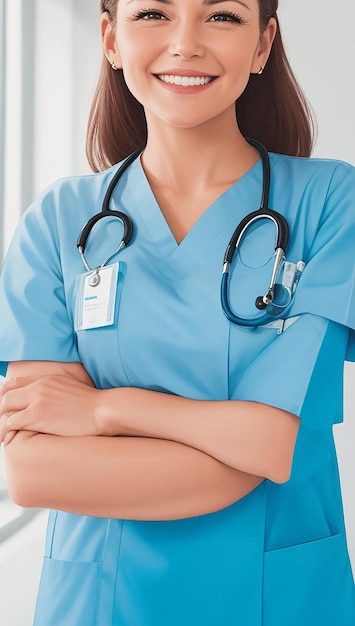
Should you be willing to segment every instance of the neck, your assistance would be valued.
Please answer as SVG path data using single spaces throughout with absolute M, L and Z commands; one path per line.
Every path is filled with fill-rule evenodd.
M 148 141 L 142 157 L 142 163 L 148 177 L 154 184 L 176 190 L 180 193 L 197 193 L 201 189 L 226 184 L 231 184 L 245 174 L 259 159 L 257 151 L 248 144 L 240 132 L 233 111 L 233 117 L 230 115 L 228 120 L 213 120 L 205 124 L 192 129 L 176 128 L 163 123 L 159 120 L 147 118 L 148 124 Z

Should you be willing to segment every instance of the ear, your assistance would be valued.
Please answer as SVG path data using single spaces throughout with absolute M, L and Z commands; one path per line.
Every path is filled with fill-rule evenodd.
M 257 50 L 256 51 L 252 67 L 252 73 L 261 73 L 260 71 L 265 67 L 269 57 L 271 50 L 277 31 L 278 26 L 275 18 L 270 18 L 270 19 L 264 31 L 261 33 Z
M 102 43 L 103 51 L 110 65 L 114 64 L 117 70 L 122 67 L 121 59 L 117 42 L 115 30 L 111 21 L 108 13 L 104 12 L 101 16 L 101 39 Z

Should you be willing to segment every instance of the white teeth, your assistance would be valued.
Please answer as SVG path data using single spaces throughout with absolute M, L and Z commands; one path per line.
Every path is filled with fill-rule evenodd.
M 193 76 L 167 75 L 158 75 L 158 78 L 162 81 L 166 83 L 171 84 L 178 86 L 189 87 L 200 86 L 205 85 L 212 81 L 212 77 L 204 76 L 199 77 L 197 76 L 191 77 Z

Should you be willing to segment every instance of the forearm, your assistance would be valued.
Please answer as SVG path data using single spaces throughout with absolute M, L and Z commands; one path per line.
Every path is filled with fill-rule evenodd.
M 120 434 L 151 437 L 174 441 L 196 448 L 214 457 L 225 464 L 251 474 L 268 478 L 277 482 L 285 482 L 288 478 L 291 467 L 294 448 L 299 426 L 299 418 L 289 413 L 260 403 L 233 401 L 201 401 L 140 389 L 125 388 L 116 390 L 106 390 L 98 411 L 102 430 L 107 435 Z
M 261 478 L 240 472 L 193 448 L 170 441 L 125 437 L 61 437 L 49 435 L 19 433 L 5 449 L 9 490 L 12 498 L 23 506 L 31 506 L 57 509 L 73 513 L 101 517 L 143 520 L 169 520 L 198 516 L 222 509 L 243 497 L 262 482 Z

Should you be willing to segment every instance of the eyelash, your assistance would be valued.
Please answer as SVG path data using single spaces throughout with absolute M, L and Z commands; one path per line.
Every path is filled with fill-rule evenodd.
M 158 16 L 158 20 L 165 18 L 164 14 L 159 12 L 159 11 L 154 10 L 150 9 L 152 10 L 141 10 L 134 14 L 133 18 L 137 20 L 141 19 L 145 19 L 147 21 L 151 20 L 154 15 L 153 19 L 157 19 Z
M 221 12 L 215 14 L 211 16 L 211 18 L 222 17 L 227 18 L 229 19 L 216 20 L 212 20 L 215 21 L 227 22 L 229 21 L 237 23 L 241 25 L 245 23 L 245 20 L 239 15 L 234 13 L 226 12 Z
M 220 12 L 215 14 L 209 17 L 213 22 L 233 22 L 242 25 L 246 22 L 240 15 L 234 13 L 226 12 Z M 151 9 L 139 10 L 134 16 L 133 16 L 135 20 L 143 19 L 147 21 L 161 21 L 162 19 L 166 19 L 166 16 L 162 13 L 158 11 Z M 225 19 L 214 19 L 220 17 Z

